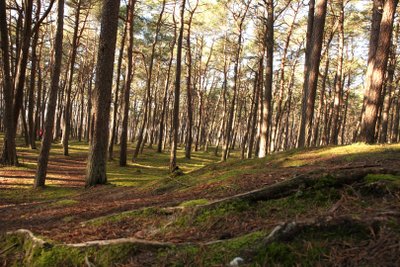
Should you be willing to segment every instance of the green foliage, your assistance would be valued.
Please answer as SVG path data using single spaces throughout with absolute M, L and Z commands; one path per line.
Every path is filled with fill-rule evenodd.
M 66 206 L 70 206 L 78 203 L 80 202 L 72 199 L 62 199 L 64 200 L 60 200 L 51 204 L 52 206 L 61 207 Z
M 395 182 L 400 183 L 400 176 L 393 175 L 389 174 L 369 174 L 364 178 L 366 182 L 371 183 L 380 181 L 385 180 L 383 181 Z
M 185 207 L 191 207 L 195 206 L 208 204 L 210 202 L 206 199 L 193 199 L 195 200 L 191 200 L 183 202 L 178 206 Z

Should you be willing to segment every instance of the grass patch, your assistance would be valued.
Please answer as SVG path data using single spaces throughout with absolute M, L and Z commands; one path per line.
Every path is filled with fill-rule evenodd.
M 191 200 L 183 202 L 178 206 L 185 207 L 191 207 L 195 206 L 208 204 L 210 202 L 206 199 L 193 199 L 195 200 Z
M 57 207 L 61 207 L 74 205 L 80 202 L 72 199 L 62 199 L 64 200 L 60 200 L 51 204 L 52 206 Z
M 157 220 L 158 216 L 163 215 L 165 215 L 165 211 L 161 209 L 153 208 L 146 208 L 139 210 L 127 211 L 120 213 L 104 216 L 100 217 L 87 221 L 82 224 L 86 225 L 99 226 L 107 223 L 111 223 L 118 222 L 129 219 L 142 219 Z
M 389 174 L 369 174 L 364 178 L 366 182 L 371 183 L 375 182 L 384 181 L 395 182 L 400 183 L 400 176 L 397 176 Z
M 64 199 L 69 199 L 76 196 L 84 191 L 84 189 L 76 188 L 64 188 L 53 186 L 48 186 L 44 189 L 40 189 L 26 188 L 27 189 L 20 188 L 4 189 L 0 191 L 1 193 L 0 199 L 5 202 L 10 203 L 16 203 L 16 204 L 20 203 L 35 202 L 48 201 L 52 201 Z

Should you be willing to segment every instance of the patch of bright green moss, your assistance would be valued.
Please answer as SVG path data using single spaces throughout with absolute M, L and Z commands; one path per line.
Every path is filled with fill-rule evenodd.
M 193 199 L 195 200 L 191 200 L 183 202 L 178 206 L 185 207 L 191 207 L 195 206 L 208 204 L 210 202 L 206 199 Z
M 168 260 L 168 266 L 227 266 L 228 263 L 236 257 L 242 257 L 248 265 L 252 260 L 249 255 L 249 251 L 258 250 L 260 242 L 265 235 L 263 232 L 255 232 L 250 234 L 249 234 L 222 242 L 218 242 L 208 246 L 200 247 L 189 246 L 166 250 L 159 251 L 158 256 L 158 262 L 163 263 Z
M 396 182 L 400 182 L 400 176 L 397 176 L 389 174 L 368 174 L 365 178 L 364 177 L 365 181 L 369 183 L 376 182 L 384 180 L 385 181 Z
M 114 222 L 118 222 L 126 219 L 133 218 L 150 218 L 150 220 L 153 216 L 155 220 L 160 214 L 164 214 L 163 209 L 149 208 L 139 210 L 127 211 L 115 214 L 99 217 L 85 222 L 84 224 L 96 226 L 98 226 L 102 225 L 106 223 Z
M 7 259 L 8 264 L 11 266 L 31 266 L 35 267 L 56 266 L 85 266 L 87 260 L 96 266 L 111 266 L 125 262 L 135 255 L 137 248 L 134 244 L 127 243 L 95 247 L 77 248 L 60 245 L 48 246 L 42 248 L 32 243 L 31 240 L 23 235 L 9 235 L 0 239 L 0 249 L 2 250 L 12 245 L 16 247 L 8 251 L 3 257 Z
M 17 203 L 41 201 L 51 201 L 59 199 L 67 199 L 77 195 L 82 192 L 83 192 L 83 188 L 65 188 L 53 186 L 46 186 L 46 189 L 21 188 L 15 189 L 2 190 L 0 199 L 6 202 Z
M 72 199 L 62 199 L 64 200 L 60 200 L 51 204 L 52 206 L 61 207 L 66 206 L 70 206 L 78 203 L 80 202 Z

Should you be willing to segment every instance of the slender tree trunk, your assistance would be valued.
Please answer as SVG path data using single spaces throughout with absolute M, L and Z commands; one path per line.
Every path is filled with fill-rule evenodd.
M 3 96 L 5 109 L 4 110 L 4 116 L 3 121 L 5 133 L 1 157 L 0 162 L 5 165 L 17 165 L 18 163 L 16 151 L 15 137 L 16 129 L 16 125 L 14 122 L 13 97 L 13 89 L 11 76 L 9 42 L 5 0 L 0 0 L 0 29 L 2 57 L 3 77 Z
M 394 77 L 397 60 L 396 49 L 397 51 L 397 44 L 399 28 L 399 24 L 397 24 L 395 34 L 393 37 L 394 41 L 392 43 L 392 48 L 390 54 L 390 59 L 389 61 L 387 75 L 385 87 L 386 87 L 386 95 L 384 96 L 384 100 L 382 114 L 382 120 L 381 125 L 380 138 L 379 143 L 386 143 L 388 138 L 387 139 L 388 131 L 388 124 L 389 112 L 391 107 L 392 99 L 392 94 L 394 90 Z
M 378 40 L 378 46 L 376 50 L 375 57 L 373 64 L 372 77 L 367 81 L 366 94 L 366 99 L 365 111 L 361 127 L 361 134 L 360 139 L 365 142 L 370 144 L 375 143 L 375 130 L 379 106 L 379 101 L 382 89 L 384 75 L 386 71 L 390 47 L 393 27 L 394 15 L 399 0 L 387 0 L 384 5 Z
M 165 2 L 163 2 L 163 7 L 158 19 L 151 52 L 150 58 L 150 62 L 148 70 L 148 75 L 146 85 L 146 100 L 142 125 L 141 126 L 138 137 L 137 145 L 136 145 L 132 160 L 135 161 L 140 151 L 143 151 L 144 144 L 146 143 L 146 140 L 143 140 L 145 131 L 148 124 L 150 124 L 150 118 L 151 112 L 149 112 L 151 104 L 151 97 L 152 77 L 156 48 L 158 41 L 158 37 L 160 32 L 162 19 L 164 11 L 165 6 Z
M 179 121 L 179 107 L 180 93 L 181 71 L 182 49 L 183 42 L 184 22 L 185 0 L 182 0 L 180 5 L 180 27 L 179 34 L 177 42 L 177 49 L 176 70 L 176 74 L 174 96 L 173 114 L 172 129 L 172 140 L 170 156 L 170 162 L 169 166 L 170 172 L 174 172 L 177 167 L 177 162 L 176 162 L 178 141 Z
M 36 149 L 36 136 L 34 118 L 34 104 L 35 106 L 34 96 L 36 77 L 37 61 L 38 61 L 36 49 L 37 47 L 39 36 L 39 29 L 38 27 L 34 34 L 31 49 L 31 67 L 30 82 L 28 100 L 28 115 L 29 137 L 29 141 L 31 149 Z M 36 3 L 36 8 L 35 19 L 38 24 L 40 13 L 41 0 L 39 0 Z
M 269 131 L 271 127 L 272 109 L 272 93 L 273 71 L 273 58 L 274 36 L 274 5 L 273 0 L 268 0 L 267 5 L 267 10 L 268 16 L 266 24 L 266 33 L 264 39 L 266 50 L 265 84 L 264 83 L 265 90 L 263 104 L 263 113 L 260 140 L 258 155 L 259 158 L 265 158 L 268 151 L 268 141 Z
M 55 110 L 56 110 L 57 93 L 59 86 L 59 77 L 61 72 L 62 56 L 63 31 L 64 17 L 64 0 L 58 0 L 57 28 L 56 35 L 54 50 L 55 50 L 51 74 L 52 75 L 49 99 L 48 100 L 45 127 L 42 139 L 42 143 L 38 160 L 37 169 L 34 183 L 34 187 L 36 188 L 45 186 L 45 182 L 47 171 L 48 162 L 52 139 L 53 139 L 53 131 Z
M 109 160 L 113 160 L 113 153 L 115 140 L 118 133 L 116 132 L 117 124 L 118 105 L 119 97 L 120 91 L 119 93 L 120 85 L 120 78 L 121 74 L 122 62 L 124 54 L 125 41 L 127 32 L 127 25 L 125 22 L 125 25 L 119 50 L 117 69 L 116 83 L 114 96 L 113 109 L 112 125 L 111 129 L 110 138 L 108 146 L 108 154 Z
M 339 35 L 338 61 L 337 65 L 336 76 L 335 93 L 333 114 L 332 129 L 330 139 L 328 143 L 338 145 L 339 125 L 340 109 L 342 105 L 343 101 L 343 84 L 342 80 L 343 76 L 343 71 L 344 49 L 344 5 L 343 0 L 339 1 L 340 8 L 338 33 Z
M 298 4 L 297 9 L 294 10 L 293 20 L 290 22 L 289 27 L 286 38 L 281 60 L 280 68 L 279 73 L 279 93 L 278 100 L 276 103 L 275 127 L 274 135 L 275 139 L 277 139 L 278 133 L 278 131 L 280 127 L 280 123 L 282 119 L 283 114 L 282 113 L 282 107 L 285 90 L 285 71 L 287 56 L 288 51 L 292 35 L 298 12 L 300 8 L 300 4 Z M 274 143 L 277 143 L 277 140 L 275 140 Z
M 397 94 L 397 98 L 395 104 L 395 114 L 394 114 L 392 130 L 391 143 L 395 143 L 398 142 L 399 131 L 400 115 L 400 90 L 398 90 Z M 398 82 L 400 80 L 399 78 Z M 399 85 L 399 82 L 398 83 Z
M 63 154 L 67 156 L 69 153 L 68 147 L 69 145 L 69 139 L 71 131 L 71 94 L 73 81 L 73 77 L 75 68 L 75 63 L 77 54 L 79 23 L 80 25 L 81 5 L 81 0 L 78 0 L 76 9 L 75 14 L 75 22 L 72 42 L 71 53 L 71 57 L 69 73 L 68 81 L 65 81 L 68 83 L 67 88 L 66 97 L 66 101 L 64 109 L 64 115 L 62 135 Z
M 168 98 L 168 89 L 169 91 L 171 72 L 173 59 L 175 46 L 176 42 L 176 23 L 174 23 L 174 35 L 172 43 L 170 46 L 170 57 L 168 65 L 168 69 L 166 79 L 164 90 L 164 92 L 161 116 L 160 115 L 159 134 L 157 150 L 158 153 L 161 153 L 163 149 L 163 145 L 165 129 L 165 124 L 166 118 L 165 118 L 168 112 L 168 104 L 167 106 Z
M 305 58 L 304 69 L 304 80 L 303 85 L 302 100 L 301 119 L 298 138 L 298 142 L 297 146 L 301 148 L 305 146 L 306 134 L 306 123 L 307 119 L 306 114 L 309 89 L 307 85 L 309 76 L 310 58 L 312 46 L 312 37 L 314 20 L 315 6 L 315 0 L 310 0 L 309 5 L 307 25 L 306 42 Z
M 126 166 L 127 158 L 127 141 L 128 125 L 128 121 L 130 101 L 130 96 L 131 86 L 133 75 L 133 51 L 134 29 L 134 22 L 133 24 L 134 16 L 134 12 L 136 0 L 129 0 L 128 8 L 127 25 L 128 38 L 127 59 L 127 64 L 125 77 L 124 92 L 122 102 L 122 125 L 120 139 L 120 153 L 119 166 Z
M 312 36 L 311 40 L 312 44 L 310 48 L 309 61 L 309 65 L 307 69 L 308 73 L 308 78 L 305 79 L 307 83 L 307 99 L 306 120 L 305 122 L 306 136 L 305 140 L 307 145 L 309 145 L 311 140 L 313 119 L 316 94 L 318 79 L 320 60 L 321 53 L 323 40 L 323 35 L 325 23 L 326 14 L 327 6 L 327 0 L 317 0 L 313 25 Z M 302 140 L 301 142 L 299 138 L 299 147 L 301 147 Z

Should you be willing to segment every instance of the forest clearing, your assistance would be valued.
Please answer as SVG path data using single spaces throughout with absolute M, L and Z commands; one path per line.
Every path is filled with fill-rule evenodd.
M 0 0 L 0 266 L 297 266 L 400 266 L 400 59 L 400 14 L 397 0 Z

